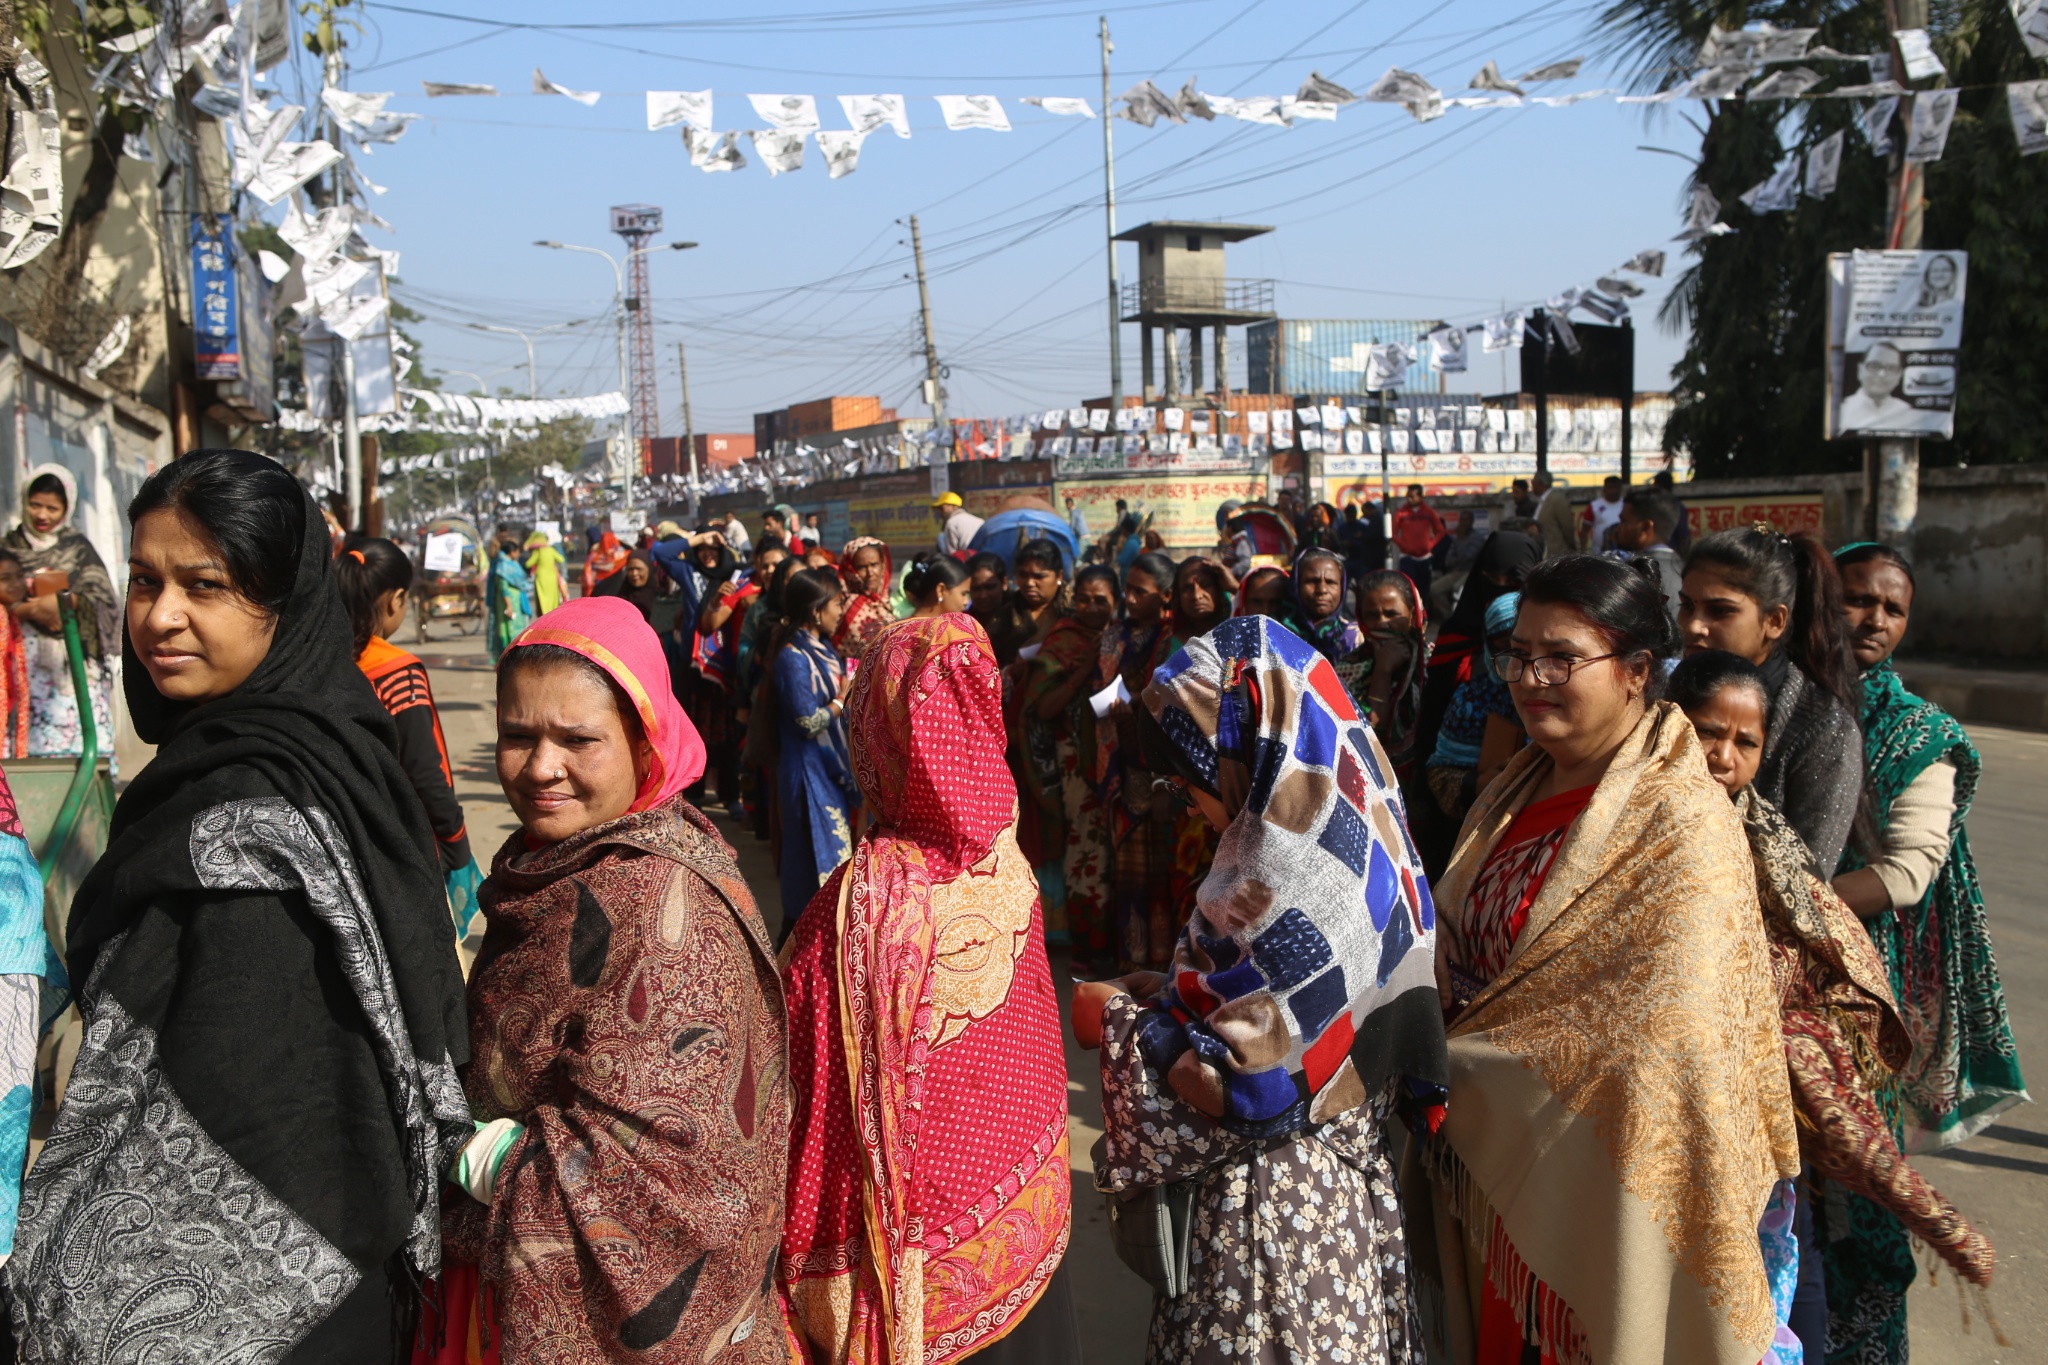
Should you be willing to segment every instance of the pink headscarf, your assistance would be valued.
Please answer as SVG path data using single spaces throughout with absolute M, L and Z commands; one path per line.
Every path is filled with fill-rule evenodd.
M 573 599 L 535 621 L 513 641 L 507 652 L 528 645 L 549 644 L 571 650 L 601 667 L 635 706 L 654 759 L 629 813 L 642 811 L 662 803 L 696 782 L 704 773 L 707 753 L 699 733 L 673 694 L 668 665 L 659 637 L 635 607 L 616 596 Z

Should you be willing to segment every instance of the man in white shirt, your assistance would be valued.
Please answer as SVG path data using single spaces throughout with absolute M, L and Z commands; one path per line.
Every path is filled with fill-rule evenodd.
M 737 557 L 743 560 L 751 553 L 752 546 L 751 539 L 736 512 L 729 512 L 723 527 L 723 533 L 727 545 Z
M 969 549 L 975 536 L 983 526 L 983 519 L 968 513 L 959 494 L 949 491 L 936 498 L 932 505 L 934 516 L 939 525 L 937 547 L 941 553 L 956 554 Z
M 1896 394 L 1904 372 L 1903 355 L 1895 346 L 1881 342 L 1873 345 L 1864 355 L 1858 368 L 1859 390 L 1841 403 L 1839 428 L 1843 432 L 1898 430 L 1909 431 L 1933 425 L 1924 414 Z
M 1601 494 L 1590 502 L 1580 516 L 1581 548 L 1598 555 L 1609 547 L 1605 543 L 1607 530 L 1616 525 L 1622 517 L 1624 486 L 1619 476 L 1609 476 L 1604 480 Z

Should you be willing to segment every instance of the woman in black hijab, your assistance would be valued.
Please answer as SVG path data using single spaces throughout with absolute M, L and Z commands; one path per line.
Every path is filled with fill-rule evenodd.
M 123 682 L 137 732 L 158 751 L 118 801 L 107 853 L 79 889 L 70 912 L 67 968 L 80 989 L 85 1038 L 49 1141 L 24 1184 L 19 1228 L 5 1274 L 17 1346 L 24 1361 L 172 1360 L 387 1363 L 408 1343 L 419 1282 L 440 1268 L 439 1178 L 474 1131 L 454 1068 L 468 1059 L 463 991 L 431 829 L 396 755 L 394 724 L 357 668 L 319 509 L 284 469 L 256 454 L 221 450 L 192 452 L 152 475 L 133 500 Z
M 1453 610 L 1440 629 L 1426 668 L 1416 732 L 1416 753 L 1433 754 L 1446 711 L 1459 685 L 1473 676 L 1474 669 L 1486 667 L 1485 610 L 1501 595 L 1519 590 L 1526 575 L 1542 558 L 1542 547 L 1534 537 L 1512 530 L 1490 533 L 1474 563 Z M 1432 881 L 1447 869 L 1459 824 L 1443 814 L 1432 796 L 1420 785 L 1408 803 L 1412 835 Z
M 630 552 L 623 570 L 600 582 L 593 591 L 593 596 L 619 596 L 637 609 L 645 620 L 651 620 L 653 611 L 660 594 L 660 585 L 655 576 L 653 561 L 646 551 L 636 549 Z

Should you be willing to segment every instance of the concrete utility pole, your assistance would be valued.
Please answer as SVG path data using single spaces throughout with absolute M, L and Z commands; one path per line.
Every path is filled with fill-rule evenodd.
M 933 413 L 935 426 L 941 438 L 946 459 L 950 460 L 952 443 L 945 410 L 946 393 L 941 384 L 941 369 L 936 351 L 918 217 L 913 213 L 910 223 L 927 371 L 924 396 Z
M 1106 232 L 1106 246 L 1108 270 L 1109 345 L 1111 380 L 1110 403 L 1112 413 L 1121 412 L 1123 395 L 1120 337 L 1120 286 L 1117 255 L 1116 205 L 1112 124 L 1110 105 L 1111 97 L 1110 56 L 1114 50 L 1105 15 L 1100 22 L 1102 77 L 1102 119 L 1104 148 Z
M 1920 453 L 1917 437 L 1879 437 L 1866 458 L 1866 496 L 1872 508 L 1873 538 L 1888 542 L 1909 541 L 1917 518 Z M 1905 160 L 1903 138 L 1894 154 L 1898 162 L 1890 183 L 1890 210 L 1887 226 L 1887 247 L 1896 250 L 1918 250 L 1923 241 L 1924 165 Z M 1924 29 L 1928 20 L 1928 0 L 1888 0 L 1887 8 L 1892 30 Z M 1903 98 L 1897 115 L 1904 126 L 1910 130 L 1916 93 Z M 1904 64 L 1895 41 L 1892 46 L 1893 79 L 1905 83 Z
M 687 361 L 684 343 L 678 341 L 678 349 L 685 445 L 688 451 L 688 462 L 690 491 L 689 502 L 692 518 L 696 515 L 698 471 L 690 394 L 687 376 Z

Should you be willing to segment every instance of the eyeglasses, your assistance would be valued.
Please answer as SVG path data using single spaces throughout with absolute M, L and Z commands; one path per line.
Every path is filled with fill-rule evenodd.
M 1625 657 L 1619 652 L 1584 658 L 1566 655 L 1552 655 L 1533 658 L 1515 653 L 1496 653 L 1492 660 L 1493 671 L 1501 681 L 1511 683 L 1520 679 L 1526 671 L 1537 686 L 1561 686 L 1567 682 L 1576 668 L 1596 662 Z

